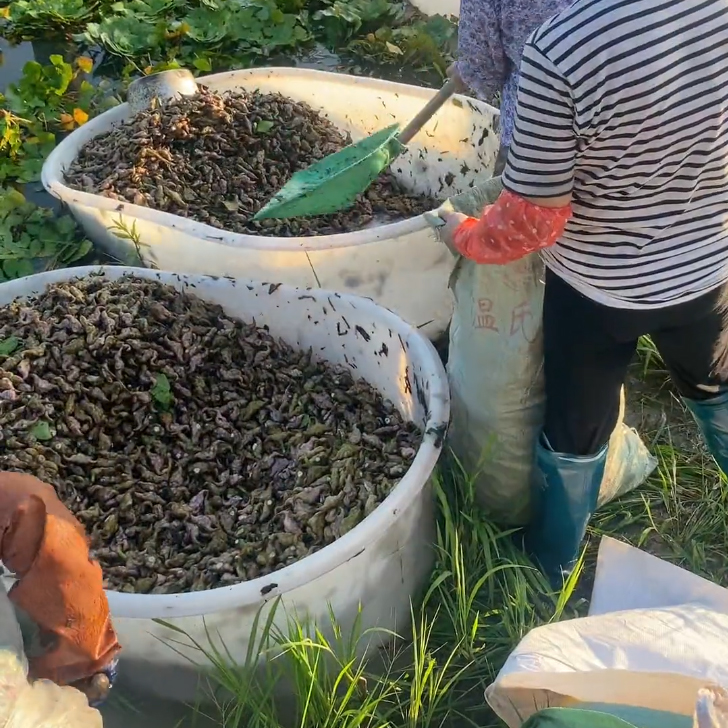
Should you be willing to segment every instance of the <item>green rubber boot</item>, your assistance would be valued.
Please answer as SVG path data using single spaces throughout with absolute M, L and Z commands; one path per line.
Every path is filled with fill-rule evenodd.
M 586 457 L 557 453 L 550 449 L 543 436 L 537 445 L 536 468 L 536 486 L 534 495 L 535 515 L 533 522 L 526 530 L 525 541 L 526 550 L 538 563 L 555 588 L 560 588 L 572 570 L 577 560 L 588 523 L 596 509 L 607 457 L 607 445 L 596 455 Z
M 716 397 L 705 401 L 684 400 L 691 412 L 702 434 L 708 448 L 723 473 L 728 475 L 728 391 Z

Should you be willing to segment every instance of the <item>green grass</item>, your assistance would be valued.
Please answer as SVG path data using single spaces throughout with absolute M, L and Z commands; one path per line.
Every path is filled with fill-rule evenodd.
M 702 447 L 691 419 L 670 389 L 659 354 L 648 340 L 641 343 L 628 398 L 630 415 L 660 464 L 645 486 L 602 509 L 593 520 L 583 560 L 562 592 L 555 594 L 518 548 L 513 533 L 496 528 L 478 511 L 472 482 L 462 473 L 440 474 L 434 486 L 438 503 L 437 558 L 431 581 L 422 599 L 413 606 L 409 636 L 386 635 L 392 647 L 364 660 L 360 646 L 374 635 L 358 629 L 343 635 L 333 614 L 327 632 L 289 620 L 285 631 L 273 626 L 274 610 L 256 629 L 257 635 L 243 664 L 236 664 L 230 655 L 201 644 L 196 646 L 214 666 L 211 681 L 216 704 L 209 716 L 223 728 L 458 728 L 498 726 L 499 722 L 485 704 L 484 691 L 522 636 L 539 625 L 585 613 L 600 535 L 609 534 L 723 584 L 728 584 L 726 511 L 728 507 L 728 485 Z M 283 715 L 274 689 L 284 682 L 294 686 L 295 699 Z M 265 670 L 253 670 L 259 655 L 267 655 Z
M 209 707 L 203 712 L 224 728 L 276 728 L 283 725 L 299 728 L 441 728 L 464 726 L 485 728 L 498 722 L 485 705 L 484 692 L 516 643 L 532 628 L 572 613 L 569 606 L 577 576 L 559 593 L 553 594 L 544 578 L 521 553 L 511 533 L 497 529 L 479 513 L 471 483 L 462 475 L 439 476 L 434 484 L 439 506 L 436 566 L 429 586 L 420 602 L 412 607 L 410 634 L 405 638 L 393 634 L 377 635 L 389 639 L 390 646 L 371 661 L 361 658 L 360 644 L 374 635 L 359 629 L 343 635 L 332 613 L 326 632 L 290 619 L 284 631 L 273 625 L 278 603 L 263 624 L 259 622 L 246 660 L 238 664 L 212 640 L 194 646 L 212 665 L 213 716 Z M 295 702 L 286 718 L 281 715 L 274 688 L 284 682 L 294 686 Z M 254 670 L 258 655 L 268 655 L 264 671 Z M 189 638 L 181 632 L 179 642 L 189 644 Z
M 594 535 L 607 534 L 621 539 L 723 585 L 728 585 L 728 567 L 725 557 L 728 538 L 728 483 L 712 458 L 707 454 L 690 414 L 671 388 L 661 357 L 648 339 L 640 344 L 635 380 L 628 398 L 636 420 L 635 424 L 659 462 L 659 467 L 644 486 L 602 509 L 591 524 Z

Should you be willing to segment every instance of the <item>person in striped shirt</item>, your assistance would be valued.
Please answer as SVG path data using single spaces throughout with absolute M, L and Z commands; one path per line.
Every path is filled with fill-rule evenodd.
M 527 42 L 522 59 L 514 133 L 503 178 L 504 193 L 478 220 L 449 213 L 444 231 L 461 254 L 481 264 L 503 264 L 540 249 L 547 268 L 543 320 L 546 396 L 545 424 L 536 455 L 541 501 L 525 541 L 548 574 L 557 579 L 571 569 L 597 501 L 610 436 L 618 417 L 620 391 L 640 335 L 651 335 L 719 466 L 728 474 L 728 344 L 724 324 L 728 271 L 728 0 L 577 0 L 538 28 Z
M 459 90 L 472 89 L 481 100 L 492 103 L 497 93 L 501 94 L 500 115 L 500 138 L 501 146 L 495 168 L 495 174 L 500 174 L 503 170 L 512 135 L 518 85 L 518 70 L 524 45 L 530 33 L 546 20 L 571 4 L 571 0 L 461 0 L 458 30 L 458 59 L 448 70 L 448 75 L 458 82 Z

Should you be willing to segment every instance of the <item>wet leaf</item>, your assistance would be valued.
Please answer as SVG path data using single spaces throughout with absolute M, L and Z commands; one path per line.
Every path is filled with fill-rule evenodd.
M 169 409 L 173 403 L 174 397 L 167 376 L 163 373 L 159 373 L 156 377 L 151 392 L 152 397 L 162 409 Z
M 30 429 L 30 434 L 40 441 L 49 441 L 53 436 L 49 422 L 43 421 L 39 421 Z
M 21 339 L 15 336 L 11 336 L 7 338 L 0 341 L 0 356 L 8 356 L 18 349 L 22 342 Z

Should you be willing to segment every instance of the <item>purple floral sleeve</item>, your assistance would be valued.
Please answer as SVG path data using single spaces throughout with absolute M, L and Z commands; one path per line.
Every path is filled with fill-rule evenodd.
M 459 32 L 458 69 L 462 78 L 479 98 L 491 103 L 496 92 L 501 92 L 501 142 L 506 145 L 510 143 L 514 121 L 519 67 L 524 46 L 531 33 L 548 19 L 570 5 L 573 0 L 461 0 Z

